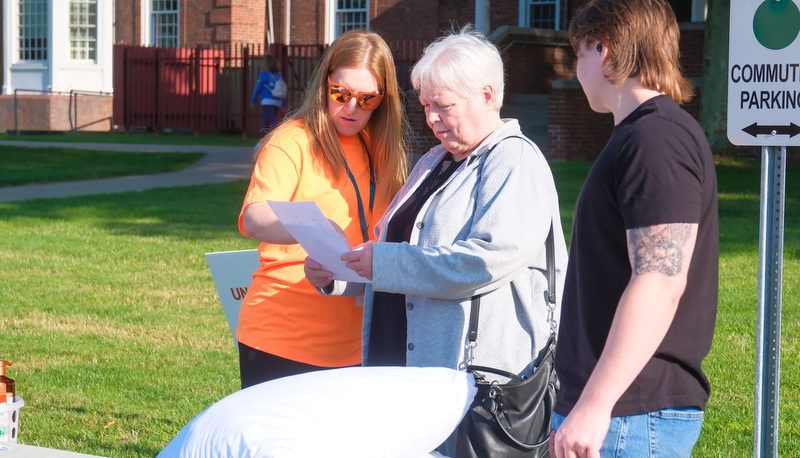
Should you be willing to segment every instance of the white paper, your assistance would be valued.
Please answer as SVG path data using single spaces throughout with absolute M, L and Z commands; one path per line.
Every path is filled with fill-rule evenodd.
M 341 239 L 339 235 L 314 201 L 289 202 L 267 201 L 271 209 L 281 222 L 313 260 L 320 263 L 324 269 L 332 272 L 334 279 L 339 280 L 363 283 L 369 283 L 370 281 L 346 267 L 344 262 L 339 258 L 342 254 L 351 250 L 350 246 Z

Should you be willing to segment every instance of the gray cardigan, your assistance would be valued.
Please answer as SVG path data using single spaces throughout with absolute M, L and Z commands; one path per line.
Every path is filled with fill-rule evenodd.
M 384 243 L 388 220 L 448 152 L 439 144 L 422 157 L 376 227 L 377 242 L 373 245 L 373 280 L 364 290 L 363 357 L 367 358 L 374 290 L 406 294 L 407 334 L 407 366 L 462 368 L 466 355 L 466 333 L 472 295 L 482 294 L 477 346 L 474 351 L 474 363 L 503 369 L 520 374 L 528 368 L 533 358 L 538 359 L 549 337 L 545 292 L 547 288 L 545 252 L 545 242 L 552 218 L 555 238 L 558 304 L 554 316 L 560 317 L 560 301 L 567 258 L 555 186 L 548 163 L 536 146 L 520 138 L 505 138 L 522 135 L 517 120 L 505 120 L 505 124 L 488 137 L 461 165 L 445 184 L 427 200 L 416 219 L 409 243 Z M 333 294 L 353 294 L 353 286 L 335 281 Z M 499 143 L 489 154 L 485 153 Z

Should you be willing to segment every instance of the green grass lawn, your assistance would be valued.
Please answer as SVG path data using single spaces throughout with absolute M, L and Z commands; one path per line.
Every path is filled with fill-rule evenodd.
M 91 143 L 149 144 L 176 145 L 238 146 L 254 146 L 259 138 L 244 138 L 240 135 L 219 135 L 203 134 L 196 136 L 189 133 L 173 132 L 168 132 L 157 135 L 153 133 L 133 133 L 127 134 L 120 132 L 75 132 L 14 135 L 7 133 L 0 133 L 0 147 L 2 147 L 2 141 L 29 141 L 46 142 Z
M 22 409 L 20 442 L 106 456 L 123 457 L 151 457 L 157 454 L 191 418 L 219 399 L 239 389 L 238 358 L 203 254 L 207 252 L 255 248 L 256 243 L 239 235 L 236 222 L 247 182 L 163 189 L 142 192 L 7 203 L 0 204 L 0 357 L 15 364 L 8 370 L 26 404 Z M 718 323 L 713 347 L 705 365 L 713 390 L 702 435 L 694 454 L 699 457 L 737 457 L 752 456 L 758 254 L 759 164 L 734 162 L 718 167 L 720 198 L 720 295 Z M 800 372 L 798 367 L 800 248 L 800 166 L 787 168 L 787 201 L 782 329 L 780 456 L 797 456 L 800 449 Z M 553 168 L 559 190 L 565 230 L 569 233 L 575 200 L 589 163 L 554 163 Z
M 206 154 L 201 152 L 189 153 L 138 152 L 132 153 L 111 151 L 85 150 L 70 148 L 52 148 L 44 146 L 30 147 L 20 147 L 4 145 L 0 141 L 0 161 L 3 165 L 0 169 L 0 187 L 15 186 L 123 176 L 171 172 L 181 170 L 197 161 Z

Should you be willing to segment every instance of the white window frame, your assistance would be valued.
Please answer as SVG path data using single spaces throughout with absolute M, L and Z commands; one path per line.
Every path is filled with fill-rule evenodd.
M 98 29 L 97 25 L 98 7 L 97 0 L 69 0 L 69 60 L 74 61 L 97 62 L 98 47 L 97 38 Z M 77 7 L 77 12 L 72 9 Z M 72 21 L 77 18 L 77 22 Z
M 519 6 L 520 10 L 520 19 L 519 23 L 520 27 L 535 28 L 543 28 L 541 27 L 532 25 L 531 22 L 532 18 L 530 16 L 531 7 L 537 5 L 551 5 L 555 6 L 555 10 L 553 19 L 554 27 L 550 30 L 560 30 L 561 26 L 560 22 L 561 8 L 561 4 L 563 0 L 520 0 Z
M 142 26 L 141 39 L 142 45 L 147 46 L 163 46 L 163 44 L 158 42 L 157 38 L 156 21 L 156 17 L 160 15 L 175 14 L 175 29 L 174 46 L 165 46 L 179 48 L 180 46 L 180 0 L 175 0 L 176 10 L 162 10 L 154 7 L 154 3 L 160 0 L 142 0 L 141 15 L 141 22 Z
M 369 29 L 370 23 L 370 0 L 329 0 L 327 3 L 327 27 L 326 40 L 328 45 L 340 35 L 341 21 L 341 15 L 353 13 L 363 13 L 365 18 L 364 22 L 354 27 L 351 27 L 345 30 L 356 28 L 362 28 Z M 362 1 L 366 4 L 364 7 L 353 8 L 352 3 Z M 351 5 L 343 5 L 344 9 L 339 7 L 340 2 L 346 3 Z
M 2 60 L 3 83 L 0 93 L 5 94 L 13 94 L 14 89 L 19 88 L 38 90 L 46 90 L 50 85 L 49 70 L 53 53 L 52 47 L 54 43 L 51 19 L 53 15 L 51 2 L 47 1 L 47 15 L 48 23 L 46 27 L 47 37 L 47 59 L 41 60 L 20 60 L 19 14 L 20 0 L 4 0 L 0 3 L 2 10 L 2 31 L 3 35 Z
M 72 90 L 88 91 L 113 92 L 113 0 L 98 0 L 96 12 L 96 48 L 95 60 L 74 60 L 70 58 L 70 1 L 62 0 L 47 0 L 47 60 L 20 60 L 19 41 L 19 8 L 20 4 L 18 0 L 2 0 L 2 28 L 3 38 L 2 61 L 3 81 L 2 94 L 13 94 L 16 89 L 64 92 Z
M 16 33 L 14 58 L 15 62 L 31 62 L 44 63 L 49 61 L 50 53 L 50 49 L 52 42 L 50 22 L 50 18 L 51 12 L 48 0 L 11 0 L 15 2 L 17 9 L 14 13 L 15 15 L 14 25 Z M 23 48 L 20 46 L 22 39 L 22 33 L 23 26 L 21 22 L 21 16 L 23 13 L 22 3 L 37 4 L 43 8 L 43 12 L 36 13 L 31 17 L 43 17 L 43 23 L 35 24 L 31 27 L 44 33 L 44 37 L 38 36 L 33 39 L 44 39 L 44 45 L 39 47 L 31 48 Z M 40 58 L 31 58 L 27 55 L 23 58 L 24 53 L 32 52 L 31 53 L 39 52 L 43 54 Z M 31 49 L 26 52 L 24 49 Z
M 692 22 L 706 22 L 707 16 L 707 0 L 693 0 L 692 15 Z

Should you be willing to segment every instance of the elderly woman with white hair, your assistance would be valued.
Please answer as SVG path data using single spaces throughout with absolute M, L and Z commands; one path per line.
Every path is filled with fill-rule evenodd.
M 469 28 L 442 38 L 429 45 L 411 73 L 412 82 L 426 113 L 427 123 L 441 142 L 418 161 L 409 177 L 376 227 L 377 238 L 341 256 L 348 267 L 372 282 L 365 285 L 333 280 L 332 274 L 308 257 L 305 263 L 306 276 L 322 293 L 350 295 L 365 292 L 363 332 L 363 365 L 430 366 L 464 369 L 471 298 L 480 294 L 479 337 L 473 363 L 503 369 L 516 374 L 528 373 L 543 354 L 549 337 L 545 240 L 553 223 L 559 306 L 567 257 L 555 185 L 548 163 L 534 143 L 523 135 L 517 120 L 500 118 L 504 87 L 503 63 L 496 46 Z

